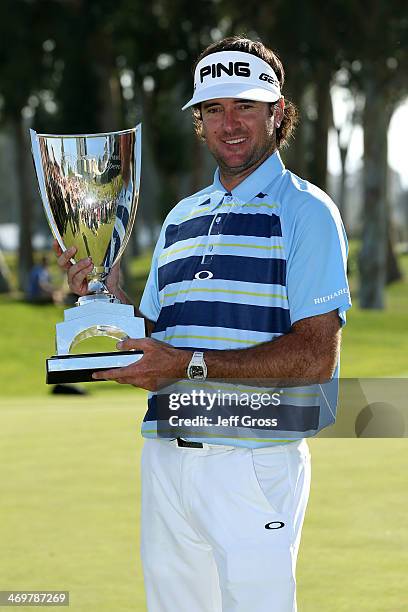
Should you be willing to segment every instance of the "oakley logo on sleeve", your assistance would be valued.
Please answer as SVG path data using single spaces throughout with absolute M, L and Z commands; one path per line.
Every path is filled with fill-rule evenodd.
M 200 80 L 202 84 L 205 77 L 218 78 L 225 74 L 228 76 L 234 76 L 250 77 L 251 73 L 250 68 L 250 64 L 247 62 L 234 62 L 230 61 L 227 66 L 219 62 L 217 63 L 206 66 L 203 66 L 200 70 Z

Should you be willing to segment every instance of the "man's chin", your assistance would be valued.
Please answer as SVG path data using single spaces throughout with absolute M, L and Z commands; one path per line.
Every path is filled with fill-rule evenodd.
M 216 160 L 221 169 L 233 174 L 239 173 L 249 168 L 253 165 L 252 159 L 248 158 L 232 158 L 220 157 Z
M 254 154 L 243 157 L 238 155 L 229 157 L 225 156 L 214 156 L 222 173 L 231 176 L 253 171 L 261 164 L 273 153 L 273 149 L 263 152 L 263 155 L 258 155 Z

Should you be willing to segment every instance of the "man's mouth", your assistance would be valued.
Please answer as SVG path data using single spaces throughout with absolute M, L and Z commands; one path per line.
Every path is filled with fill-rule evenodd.
M 224 143 L 230 145 L 235 145 L 240 144 L 246 140 L 247 139 L 243 137 L 243 138 L 228 139 L 223 140 Z

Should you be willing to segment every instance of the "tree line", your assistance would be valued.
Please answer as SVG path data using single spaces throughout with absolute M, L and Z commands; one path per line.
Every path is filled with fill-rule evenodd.
M 143 119 L 147 158 L 156 169 L 155 196 L 158 216 L 162 218 L 180 197 L 203 186 L 206 172 L 206 151 L 193 135 L 189 117 L 182 116 L 180 108 L 192 91 L 192 64 L 204 46 L 224 36 L 242 34 L 258 38 L 277 51 L 285 66 L 287 78 L 283 94 L 299 107 L 300 122 L 295 138 L 284 154 L 288 167 L 327 190 L 327 150 L 329 129 L 333 124 L 331 89 L 341 71 L 343 85 L 363 100 L 359 114 L 364 133 L 363 202 L 362 246 L 359 256 L 359 296 L 361 307 L 384 308 L 384 287 L 390 277 L 395 278 L 399 275 L 391 237 L 390 210 L 387 194 L 387 134 L 392 113 L 408 92 L 407 69 L 408 19 L 403 0 L 329 0 L 323 4 L 315 0 L 292 2 L 281 0 L 248 0 L 243 4 L 230 0 L 153 0 L 150 4 L 137 0 L 4 0 L 0 8 L 0 69 L 1 123 L 12 130 L 16 147 L 19 181 L 19 282 L 23 287 L 33 263 L 32 235 L 33 231 L 32 206 L 29 195 L 32 176 L 27 157 L 27 117 L 35 130 L 51 133 L 87 133 L 116 130 L 130 126 Z M 347 212 L 343 188 L 338 205 L 346 218 Z M 346 147 L 340 148 L 344 180 Z

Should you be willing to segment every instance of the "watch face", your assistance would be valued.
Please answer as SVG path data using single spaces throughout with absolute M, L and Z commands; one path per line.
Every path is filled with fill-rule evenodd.
M 204 370 L 202 366 L 200 365 L 191 365 L 189 369 L 189 376 L 191 379 L 202 378 L 204 377 Z

